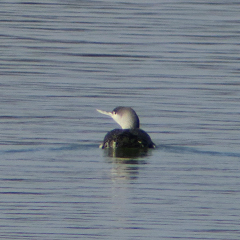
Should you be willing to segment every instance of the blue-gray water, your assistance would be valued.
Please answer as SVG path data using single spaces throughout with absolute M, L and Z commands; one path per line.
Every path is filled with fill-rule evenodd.
M 21 1 L 12 0 L 0 2 L 0 144 L 0 239 L 101 239 L 138 240 L 153 239 L 240 239 L 240 233 L 240 146 L 240 86 L 239 41 L 240 23 L 239 19 L 240 1 L 206 1 L 158 0 L 146 1 L 99 1 L 61 0 Z M 158 147 L 144 157 L 127 160 L 108 157 L 98 146 L 107 131 L 117 127 L 113 120 L 96 112 L 96 108 L 109 111 L 120 105 L 133 107 L 139 115 L 142 128 L 148 132 Z

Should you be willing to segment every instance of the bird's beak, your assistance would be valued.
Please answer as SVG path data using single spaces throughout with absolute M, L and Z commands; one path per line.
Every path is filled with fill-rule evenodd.
M 103 111 L 103 110 L 96 109 L 99 113 L 113 117 L 112 116 L 112 112 Z

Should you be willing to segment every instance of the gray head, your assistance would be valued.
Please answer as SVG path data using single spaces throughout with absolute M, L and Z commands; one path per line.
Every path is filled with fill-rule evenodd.
M 97 109 L 97 111 L 103 114 L 110 116 L 120 125 L 122 129 L 132 129 L 139 128 L 140 124 L 140 123 L 139 119 L 135 111 L 130 107 L 116 107 L 112 112 L 108 112 L 100 110 Z

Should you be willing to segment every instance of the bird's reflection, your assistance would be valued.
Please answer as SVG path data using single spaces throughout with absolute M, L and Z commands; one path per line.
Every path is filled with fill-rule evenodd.
M 107 161 L 112 164 L 111 174 L 113 179 L 135 179 L 137 178 L 139 174 L 139 170 L 140 166 L 147 163 L 146 158 L 148 154 L 148 149 L 132 149 L 111 148 L 107 149 L 104 149 L 104 154 L 106 158 Z

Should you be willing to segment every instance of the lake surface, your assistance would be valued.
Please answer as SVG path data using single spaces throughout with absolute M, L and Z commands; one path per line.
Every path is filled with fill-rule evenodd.
M 181 1 L 173 0 L 132 1 L 83 1 L 77 0 L 63 1 L 59 0 L 23 1 L 10 0 L 0 2 L 0 103 L 1 107 L 0 122 L 0 239 L 116 239 L 122 240 L 169 239 L 240 239 L 240 130 L 240 66 L 239 59 L 240 1 Z M 149 133 L 157 148 L 148 152 L 145 156 L 126 159 L 111 157 L 98 147 L 107 131 L 118 127 L 113 120 L 96 112 L 95 108 L 110 111 L 117 106 L 132 106 L 140 117 L 141 127 Z

